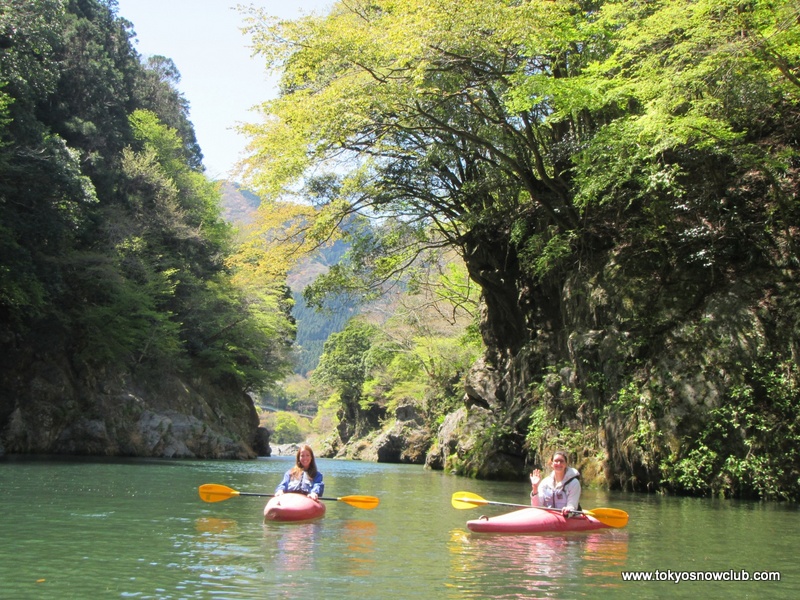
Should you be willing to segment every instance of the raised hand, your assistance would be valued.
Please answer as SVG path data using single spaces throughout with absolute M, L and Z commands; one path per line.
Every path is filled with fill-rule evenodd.
M 533 490 L 537 488 L 541 480 L 541 471 L 538 469 L 534 469 L 530 475 L 530 479 Z

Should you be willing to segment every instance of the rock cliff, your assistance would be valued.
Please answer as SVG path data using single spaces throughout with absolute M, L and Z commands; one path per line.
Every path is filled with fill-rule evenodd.
M 0 397 L 0 453 L 22 453 L 157 457 L 170 458 L 215 458 L 238 459 L 269 455 L 269 433 L 259 426 L 256 410 L 250 397 L 238 390 L 199 380 L 188 381 L 170 373 L 146 374 L 96 372 L 86 368 L 79 370 L 63 355 L 47 354 L 35 356 L 29 355 L 19 362 L 13 378 L 6 376 Z

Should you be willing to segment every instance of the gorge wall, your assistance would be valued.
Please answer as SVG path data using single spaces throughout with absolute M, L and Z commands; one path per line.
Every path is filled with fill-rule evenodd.
M 551 451 L 563 447 L 571 453 L 587 484 L 620 489 L 752 497 L 795 498 L 800 469 L 795 452 L 798 380 L 798 276 L 791 254 L 771 253 L 772 265 L 742 247 L 722 271 L 686 252 L 676 264 L 674 255 L 645 259 L 620 249 L 598 254 L 564 278 L 558 293 L 549 297 L 549 310 L 527 311 L 529 339 L 515 348 L 495 344 L 467 377 L 464 407 L 447 418 L 427 459 L 427 465 L 478 477 L 518 479 L 534 466 L 546 466 Z
M 24 352 L 5 352 L 0 386 L 0 454 L 54 454 L 180 458 L 243 459 L 269 455 L 269 433 L 259 426 L 256 410 L 250 397 L 231 386 L 227 388 L 204 381 L 183 379 L 167 371 L 146 374 L 100 371 L 74 365 L 68 356 L 54 352 Z M 13 359 L 16 363 L 12 369 L 9 364 Z

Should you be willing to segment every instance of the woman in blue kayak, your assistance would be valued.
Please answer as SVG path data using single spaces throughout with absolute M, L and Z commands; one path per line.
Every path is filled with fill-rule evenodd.
M 294 467 L 285 472 L 283 479 L 275 491 L 275 497 L 287 492 L 304 493 L 315 500 L 322 496 L 324 490 L 323 475 L 317 470 L 314 454 L 310 446 L 304 444 L 300 446 L 296 454 L 296 462 Z
M 531 495 L 531 505 L 561 509 L 562 514 L 566 517 L 572 512 L 580 509 L 580 503 L 581 488 L 578 470 L 568 466 L 567 452 L 559 450 L 553 453 L 551 462 L 552 472 L 549 476 L 542 479 L 540 469 L 534 469 L 530 476 L 532 488 Z

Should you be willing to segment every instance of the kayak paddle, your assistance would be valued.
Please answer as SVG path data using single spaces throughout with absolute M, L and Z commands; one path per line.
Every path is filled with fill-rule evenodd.
M 224 485 L 214 484 L 204 484 L 199 487 L 199 495 L 202 500 L 210 503 L 223 501 L 238 496 L 248 496 L 273 497 L 275 494 L 240 492 Z M 357 495 L 351 495 L 337 498 L 319 497 L 318 500 L 339 501 L 355 507 L 367 510 L 373 509 L 379 505 L 379 498 L 373 496 Z
M 454 493 L 451 499 L 451 503 L 454 508 L 461 509 L 469 509 L 474 508 L 479 505 L 496 505 L 528 508 L 532 507 L 530 505 L 510 503 L 489 501 L 474 493 L 462 491 Z
M 548 511 L 561 513 L 561 509 L 546 507 L 537 507 L 528 505 L 490 501 L 470 492 L 455 492 L 451 499 L 451 503 L 454 508 L 461 509 L 466 509 L 473 508 L 479 505 L 497 505 L 528 508 L 537 508 Z M 586 515 L 594 518 L 608 526 L 618 528 L 623 527 L 627 524 L 629 516 L 625 511 L 619 509 L 609 508 L 595 508 L 597 509 L 578 511 L 572 511 L 573 513 Z

